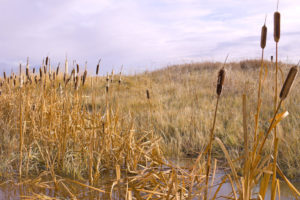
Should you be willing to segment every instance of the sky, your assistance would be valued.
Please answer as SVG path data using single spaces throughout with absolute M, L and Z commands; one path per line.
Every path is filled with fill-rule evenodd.
M 98 61 L 101 57 L 100 71 L 103 75 L 112 70 L 119 71 L 122 65 L 124 73 L 136 73 L 159 68 L 174 64 L 208 61 L 223 61 L 229 53 L 228 61 L 238 61 L 244 59 L 259 58 L 261 53 L 260 44 L 260 38 L 261 28 L 267 15 L 268 39 L 265 54 L 268 58 L 274 54 L 275 44 L 273 38 L 273 15 L 277 5 L 277 0 L 146 0 L 0 0 L 0 71 L 18 71 L 18 64 L 25 64 L 28 56 L 31 67 L 36 67 L 41 65 L 43 59 L 48 55 L 54 68 L 59 62 L 63 63 L 67 55 L 70 64 L 74 60 L 83 67 L 87 61 L 87 67 L 90 72 L 94 73 Z M 279 60 L 296 63 L 300 58 L 300 2 L 296 0 L 280 0 L 279 5 L 279 10 L 281 14 L 281 36 L 279 44 Z

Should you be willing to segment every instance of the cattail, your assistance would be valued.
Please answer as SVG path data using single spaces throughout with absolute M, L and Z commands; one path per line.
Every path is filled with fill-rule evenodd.
M 35 68 L 33 68 L 33 74 L 35 74 Z
M 296 76 L 298 72 L 297 66 L 295 66 L 291 68 L 283 85 L 281 92 L 280 91 L 280 96 L 281 100 L 284 100 L 287 96 L 292 86 Z
M 262 49 L 264 49 L 266 45 L 267 35 L 267 28 L 265 24 L 262 28 L 261 33 L 261 41 L 260 45 Z
M 27 57 L 26 71 L 26 76 L 29 77 L 29 57 Z
M 66 73 L 64 73 L 63 80 L 65 84 L 66 82 Z
M 48 62 L 49 60 L 48 55 L 46 58 L 45 65 L 48 66 Z
M 100 65 L 101 59 L 100 59 L 97 65 L 96 70 L 96 75 L 98 75 L 99 71 L 99 67 Z
M 16 84 L 16 79 L 14 77 L 13 81 L 14 87 Z
M 26 76 L 29 77 L 29 68 L 26 68 Z
M 273 62 L 273 56 L 271 56 L 271 62 Z
M 275 42 L 279 42 L 280 36 L 280 14 L 277 10 L 274 14 L 274 38 Z
M 79 68 L 80 70 L 79 65 L 79 64 L 77 64 L 77 74 L 79 74 Z
M 150 99 L 150 94 L 148 89 L 147 88 L 146 93 L 147 99 Z
M 106 85 L 106 93 L 108 93 L 109 89 L 109 85 Z
M 87 70 L 85 70 L 83 76 L 82 81 L 82 85 L 84 85 L 87 77 Z
M 79 78 L 80 77 L 76 76 L 75 85 L 75 90 L 77 90 L 78 86 Z
M 6 79 L 6 72 L 3 72 L 3 75 L 5 81 Z
M 217 88 L 217 95 L 220 96 L 222 91 L 223 83 L 224 85 L 225 75 L 225 69 L 223 68 L 219 71 L 218 75 Z
M 59 70 L 59 64 L 56 70 L 56 76 L 58 76 Z
M 53 80 L 57 79 L 56 78 L 56 73 L 53 73 Z
M 39 68 L 40 75 L 40 79 L 42 79 L 43 75 L 42 70 L 43 69 Z
M 37 79 L 37 76 L 35 76 L 34 78 L 36 85 L 38 81 Z

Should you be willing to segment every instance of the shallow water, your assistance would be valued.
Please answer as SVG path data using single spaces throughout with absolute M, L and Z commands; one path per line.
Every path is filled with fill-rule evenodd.
M 70 199 L 66 197 L 71 196 L 69 195 L 61 189 L 55 189 L 53 182 L 48 184 L 52 188 L 43 188 L 33 185 L 13 186 L 16 184 L 8 184 L 10 183 L 0 186 L 0 200 L 8 200 L 23 199 L 20 197 L 28 196 L 32 196 L 34 193 L 39 194 L 43 194 L 49 197 L 53 197 L 59 199 Z M 86 187 L 82 187 L 76 184 L 68 183 L 67 185 L 68 187 L 78 199 L 110 199 L 110 194 L 108 193 L 103 194 L 87 188 Z M 107 191 L 110 191 L 111 186 L 115 177 L 114 173 L 107 173 L 102 176 L 98 184 L 97 188 Z M 280 186 L 281 199 L 286 200 L 295 199 L 291 191 L 285 182 L 281 181 Z M 120 188 L 116 187 L 116 188 L 112 194 L 112 199 L 125 199 L 124 188 L 126 184 L 121 184 Z M 173 158 L 172 163 L 182 167 L 191 167 L 194 162 L 194 159 L 188 159 L 174 160 Z M 217 185 L 225 174 L 224 171 L 218 170 L 215 178 L 214 185 L 215 185 L 211 190 L 210 196 L 213 196 L 217 188 Z M 231 191 L 231 186 L 229 183 L 225 183 L 218 194 L 218 196 L 224 196 L 228 196 Z M 270 186 L 265 197 L 265 199 L 270 199 Z M 300 182 L 292 184 L 300 191 Z M 258 187 L 254 191 L 254 193 L 258 191 Z M 46 184 L 48 183 L 45 179 Z M 222 197 L 218 199 L 223 199 Z M 43 197 L 40 198 L 43 199 Z

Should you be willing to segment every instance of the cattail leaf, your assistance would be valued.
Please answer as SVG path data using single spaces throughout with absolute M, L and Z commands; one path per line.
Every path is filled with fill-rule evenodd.
M 274 127 L 276 127 L 277 124 L 289 115 L 289 112 L 287 111 L 285 111 L 276 115 L 275 120 L 271 127 L 270 128 L 271 131 Z M 273 119 L 269 120 L 271 123 L 272 120 Z

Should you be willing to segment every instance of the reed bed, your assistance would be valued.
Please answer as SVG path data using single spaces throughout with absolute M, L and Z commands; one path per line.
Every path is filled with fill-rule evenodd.
M 276 44 L 275 66 L 264 58 L 267 38 L 266 20 L 262 28 L 260 45 L 262 53 L 260 61 L 245 61 L 240 63 L 203 63 L 169 67 L 165 69 L 133 76 L 122 76 L 122 69 L 117 77 L 113 71 L 105 77 L 99 76 L 101 58 L 96 67 L 96 76 L 88 76 L 87 63 L 82 71 L 75 60 L 70 74 L 68 58 L 65 62 L 65 72 L 60 72 L 59 64 L 56 70 L 52 70 L 50 57 L 46 57 L 39 69 L 39 74 L 35 74 L 35 67 L 31 72 L 28 58 L 24 74 L 20 64 L 19 75 L 13 73 L 8 76 L 5 72 L 0 80 L 0 163 L 1 188 L 9 185 L 18 188 L 19 197 L 23 199 L 59 199 L 63 198 L 78 199 L 190 199 L 265 199 L 268 186 L 271 185 L 271 200 L 280 197 L 280 181 L 284 180 L 296 199 L 300 198 L 300 193 L 287 177 L 299 176 L 298 170 L 300 166 L 299 153 L 299 124 L 296 119 L 300 109 L 296 102 L 300 97 L 298 92 L 291 92 L 293 84 L 298 88 L 300 83 L 297 79 L 298 67 L 278 62 L 278 47 L 280 36 L 280 14 L 277 10 L 274 14 L 274 40 Z M 178 158 L 184 156 L 194 157 L 193 165 L 189 166 L 178 166 L 165 157 L 174 155 Z M 231 185 L 231 192 L 227 194 L 219 194 L 220 190 L 226 183 Z M 216 174 L 221 166 L 226 168 L 222 177 L 216 178 Z M 281 122 L 290 119 L 286 125 Z M 107 179 L 106 188 L 102 183 Z M 257 96 L 251 94 L 257 90 Z

